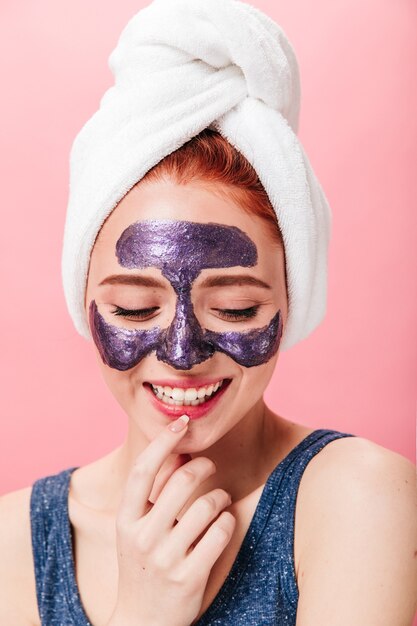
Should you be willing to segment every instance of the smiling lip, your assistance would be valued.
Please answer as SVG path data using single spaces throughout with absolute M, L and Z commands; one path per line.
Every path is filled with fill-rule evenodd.
M 188 405 L 179 406 L 166 404 L 157 398 L 153 392 L 149 383 L 144 383 L 144 387 L 150 396 L 150 400 L 157 409 L 165 415 L 172 419 L 176 419 L 183 414 L 187 414 L 191 420 L 202 417 L 212 410 L 229 386 L 231 379 L 225 379 L 221 388 L 205 402 L 196 406 Z M 153 381 L 152 385 L 170 386 L 174 386 L 182 388 L 193 387 L 199 387 L 214 383 L 221 379 L 217 378 L 215 379 L 184 379 L 180 381 L 176 380 Z
M 149 381 L 152 385 L 157 386 L 168 386 L 172 388 L 196 388 L 205 386 L 209 386 L 210 384 L 214 384 L 220 380 L 226 380 L 226 377 L 206 378 L 201 378 L 185 377 L 180 379 L 162 379 Z

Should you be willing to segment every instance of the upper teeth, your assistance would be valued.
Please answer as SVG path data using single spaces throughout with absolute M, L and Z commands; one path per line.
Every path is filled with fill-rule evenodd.
M 166 386 L 151 385 L 152 389 L 157 397 L 164 402 L 168 404 L 183 405 L 192 405 L 194 406 L 202 403 L 216 391 L 223 384 L 224 380 L 222 380 L 205 387 L 193 388 L 181 388 Z

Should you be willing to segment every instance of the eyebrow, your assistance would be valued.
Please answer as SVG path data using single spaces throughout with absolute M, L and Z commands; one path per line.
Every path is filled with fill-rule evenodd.
M 270 290 L 272 287 L 262 280 L 250 275 L 242 274 L 244 275 L 224 275 L 210 276 L 203 280 L 200 285 L 201 288 L 207 288 L 240 285 L 255 286 Z M 147 276 L 119 274 L 120 275 L 111 275 L 99 283 L 99 286 L 119 284 L 117 285 L 126 285 L 165 288 L 166 284 L 156 278 Z
M 118 275 L 112 275 L 108 277 L 99 283 L 99 286 L 108 285 L 112 285 L 116 284 L 125 285 L 142 286 L 153 287 L 166 288 L 166 285 L 161 281 L 155 278 L 147 276 L 135 275 L 120 274 Z
M 272 288 L 270 285 L 260 279 L 250 275 L 242 274 L 244 275 L 224 275 L 210 276 L 201 282 L 200 287 L 204 288 L 240 285 L 256 286 L 268 289 Z

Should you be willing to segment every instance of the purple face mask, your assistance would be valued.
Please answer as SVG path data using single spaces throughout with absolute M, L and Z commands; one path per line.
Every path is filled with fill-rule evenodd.
M 122 234 L 116 245 L 116 255 L 121 266 L 132 269 L 158 268 L 171 284 L 177 296 L 174 319 L 167 329 L 156 327 L 147 330 L 125 329 L 108 324 L 98 310 L 95 300 L 90 301 L 89 316 L 92 335 L 104 363 L 117 370 L 127 370 L 137 365 L 142 358 L 154 351 L 158 359 L 177 369 L 187 370 L 211 357 L 215 351 L 223 352 L 242 366 L 251 367 L 265 363 L 277 352 L 282 334 L 282 317 L 280 309 L 267 326 L 247 331 L 214 332 L 201 327 L 194 313 L 191 298 L 192 284 L 203 269 L 223 268 L 240 266 L 251 267 L 257 264 L 257 250 L 255 245 L 245 233 L 236 227 L 210 223 L 198 223 L 183 221 L 144 221 L 131 224 Z

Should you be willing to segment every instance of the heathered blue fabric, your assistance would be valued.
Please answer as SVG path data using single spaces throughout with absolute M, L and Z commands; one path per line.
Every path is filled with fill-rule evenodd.
M 328 429 L 317 429 L 308 435 L 279 463 L 268 477 L 249 527 L 230 572 L 212 603 L 194 626 L 295 626 L 298 595 L 293 556 L 295 504 L 300 481 L 304 470 L 311 458 L 334 439 L 356 435 Z M 68 514 L 68 496 L 71 473 L 78 467 L 72 467 L 50 476 L 39 479 L 33 484 L 30 507 L 33 553 L 38 604 L 42 626 L 93 626 L 89 620 L 82 605 L 76 581 L 72 544 L 72 529 Z

